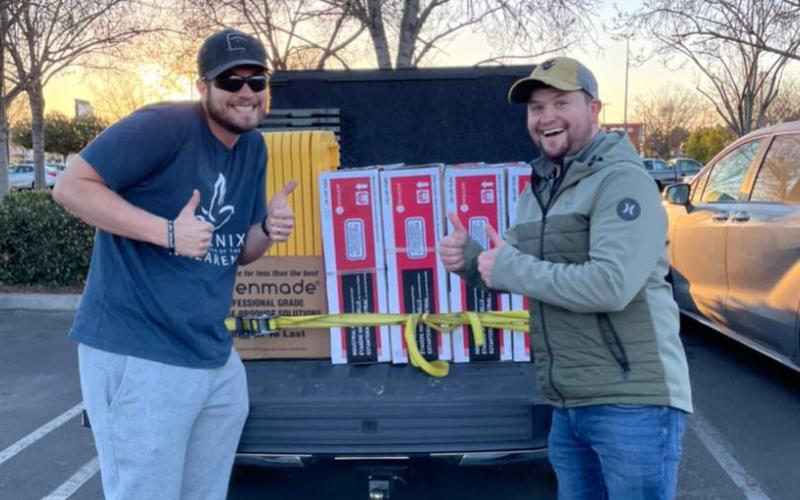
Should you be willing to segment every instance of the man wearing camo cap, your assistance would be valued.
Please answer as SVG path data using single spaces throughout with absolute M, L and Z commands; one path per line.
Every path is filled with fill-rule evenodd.
M 675 496 L 686 414 L 693 410 L 686 358 L 679 335 L 679 313 L 668 282 L 667 221 L 654 180 L 649 176 L 631 142 L 621 133 L 600 131 L 598 118 L 601 109 L 597 81 L 588 68 L 572 58 L 558 57 L 538 64 L 530 76 L 515 82 L 508 94 L 509 101 L 526 105 L 528 132 L 541 153 L 532 163 L 531 186 L 525 189 L 518 202 L 517 218 L 503 237 L 488 228 L 494 248 L 485 252 L 468 234 L 455 214 L 447 214 L 455 230 L 440 243 L 440 254 L 446 269 L 485 286 L 527 296 L 530 302 L 532 347 L 540 392 L 554 408 L 548 455 L 558 478 L 559 499 L 669 499 Z

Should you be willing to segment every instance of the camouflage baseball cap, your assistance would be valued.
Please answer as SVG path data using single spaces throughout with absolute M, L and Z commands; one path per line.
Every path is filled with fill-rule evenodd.
M 534 89 L 547 86 L 566 91 L 584 90 L 594 99 L 598 99 L 599 94 L 597 81 L 591 71 L 577 60 L 565 57 L 557 57 L 544 61 L 536 66 L 530 76 L 516 81 L 511 87 L 508 94 L 508 101 L 514 103 L 527 103 L 531 93 Z

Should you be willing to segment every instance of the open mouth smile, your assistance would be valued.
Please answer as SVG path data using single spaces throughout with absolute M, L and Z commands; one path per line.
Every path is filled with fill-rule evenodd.
M 544 137 L 552 137 L 561 133 L 565 130 L 563 127 L 552 127 L 554 128 L 549 128 L 544 130 L 541 132 Z

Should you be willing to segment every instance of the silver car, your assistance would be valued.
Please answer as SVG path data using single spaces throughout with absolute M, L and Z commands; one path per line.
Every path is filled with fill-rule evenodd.
M 682 176 L 682 180 L 687 183 L 691 182 L 696 174 L 702 169 L 703 165 L 691 158 L 681 157 L 683 158 L 675 158 L 670 162 L 671 166 L 678 176 Z
M 34 164 L 24 163 L 23 164 L 13 165 L 9 167 L 9 184 L 10 188 L 23 189 L 34 189 Z M 46 164 L 45 169 L 45 179 L 47 187 L 53 187 L 60 176 L 61 171 L 55 167 Z
M 674 294 L 682 312 L 755 349 L 795 369 L 800 369 L 799 349 L 800 301 L 800 120 L 758 130 L 740 138 L 717 155 L 691 182 L 670 186 L 663 195 L 669 218 L 670 253 Z

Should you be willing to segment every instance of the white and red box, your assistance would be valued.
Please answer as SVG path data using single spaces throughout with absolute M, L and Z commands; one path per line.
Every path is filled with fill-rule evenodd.
M 322 231 L 329 313 L 379 313 L 387 311 L 387 292 L 380 208 L 379 177 L 376 169 L 362 169 L 333 172 L 324 172 L 319 175 Z M 391 360 L 391 347 L 388 327 L 361 327 L 331 328 L 331 359 L 334 364 L 355 363 L 386 362 Z
M 443 235 L 444 225 L 441 199 L 441 185 L 442 165 L 432 165 L 380 170 L 383 223 L 389 293 L 389 313 L 428 313 L 441 314 L 449 311 L 447 296 L 447 274 L 436 252 L 436 246 Z M 440 332 L 420 323 L 415 333 L 421 355 L 428 360 L 448 360 L 452 358 L 450 334 Z M 391 331 L 392 353 L 392 363 L 408 363 L 408 351 L 401 326 L 392 326 Z
M 495 166 L 467 167 L 451 166 L 445 170 L 445 203 L 446 211 L 456 213 L 471 237 L 487 250 L 493 247 L 487 235 L 487 227 L 491 226 L 501 234 L 506 229 L 505 172 L 503 167 Z M 464 326 L 453 330 L 453 358 L 455 362 L 484 361 L 505 361 L 513 359 L 511 331 L 484 327 L 485 345 L 479 348 L 475 345 L 473 336 L 469 327 Z M 469 285 L 456 274 L 450 273 L 450 303 L 452 311 L 509 311 L 511 307 L 509 294 L 489 291 L 483 288 Z M 453 231 L 452 224 L 448 222 L 448 231 Z
M 530 186 L 531 180 L 532 167 L 528 164 L 521 164 L 519 165 L 510 165 L 506 167 L 506 171 L 508 199 L 508 217 L 509 227 L 512 227 L 516 222 L 518 201 L 523 191 Z M 531 361 L 530 337 L 529 333 L 525 332 L 514 332 L 513 337 L 513 361 Z M 511 302 L 513 310 L 528 310 L 529 306 L 527 297 L 519 294 L 511 294 Z

